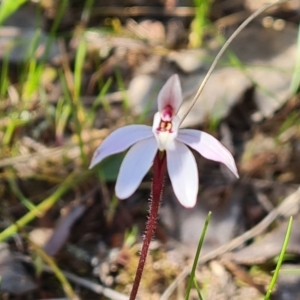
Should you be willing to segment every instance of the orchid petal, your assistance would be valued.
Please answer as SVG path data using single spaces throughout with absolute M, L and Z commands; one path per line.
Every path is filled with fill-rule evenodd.
M 223 163 L 230 169 L 237 178 L 239 177 L 234 159 L 232 155 L 227 148 L 224 147 L 217 139 L 210 135 L 204 132 L 196 130 L 188 129 L 181 129 L 177 137 L 177 140 L 184 143 L 192 148 L 198 152 L 203 156 L 208 159 Z
M 129 125 L 118 129 L 112 132 L 100 145 L 96 150 L 93 157 L 89 168 L 91 168 L 102 161 L 105 158 L 111 155 L 122 152 L 124 151 L 137 142 L 148 138 L 153 136 L 151 127 L 144 125 Z
M 134 146 L 132 146 L 126 155 L 121 165 L 119 173 L 116 184 L 115 191 L 118 198 L 123 199 L 127 198 L 133 194 L 150 168 L 153 162 L 156 153 L 158 149 L 156 141 L 154 137 L 137 142 Z
M 167 150 L 167 166 L 169 175 L 173 188 L 175 194 L 180 203 L 185 207 L 189 208 L 194 207 L 197 199 L 198 187 L 198 172 L 196 163 L 195 159 L 193 155 L 186 145 L 178 141 L 174 141 L 175 145 L 175 150 Z
M 175 116 L 176 112 L 177 113 L 182 102 L 182 91 L 180 83 L 179 77 L 177 74 L 173 74 L 164 85 L 160 91 L 158 95 L 158 109 L 160 112 L 169 105 L 173 110 Z

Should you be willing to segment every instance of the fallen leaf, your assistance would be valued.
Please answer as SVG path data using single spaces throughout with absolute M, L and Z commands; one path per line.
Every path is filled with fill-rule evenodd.
M 19 295 L 24 294 L 37 289 L 37 285 L 29 276 L 26 272 L 22 264 L 13 257 L 7 244 L 2 242 L 0 245 L 0 277 L 1 279 L 0 290 L 5 291 L 14 295 Z

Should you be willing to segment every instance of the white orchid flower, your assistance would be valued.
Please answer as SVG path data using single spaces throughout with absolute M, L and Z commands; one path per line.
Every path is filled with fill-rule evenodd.
M 182 205 L 188 208 L 193 207 L 196 202 L 199 185 L 197 165 L 194 157 L 189 147 L 195 150 L 208 159 L 223 163 L 231 170 L 236 177 L 239 177 L 233 156 L 219 141 L 212 136 L 204 132 L 190 129 L 179 129 L 180 119 L 177 113 L 182 102 L 182 91 L 178 75 L 176 74 L 169 78 L 158 94 L 158 111 L 155 115 L 152 127 L 144 125 L 129 125 L 118 129 L 111 133 L 100 145 L 96 150 L 92 159 L 90 169 L 107 157 L 114 154 L 122 152 L 131 147 L 125 157 L 120 168 L 115 188 L 116 196 L 120 199 L 125 199 L 132 195 L 136 190 L 153 163 L 154 158 L 158 151 L 166 151 L 167 168 L 174 192 L 177 198 Z

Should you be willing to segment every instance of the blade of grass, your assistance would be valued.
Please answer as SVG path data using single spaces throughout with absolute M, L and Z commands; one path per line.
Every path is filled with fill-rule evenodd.
M 37 60 L 36 59 L 32 59 L 29 63 L 28 67 L 27 76 L 25 83 L 23 88 L 22 97 L 25 101 L 25 103 L 28 103 L 34 93 L 37 92 L 39 87 L 41 83 L 40 81 L 43 70 L 43 65 L 39 64 Z
M 29 211 L 35 210 L 36 208 L 36 206 L 26 197 L 23 194 L 19 188 L 15 180 L 15 175 L 12 170 L 8 170 L 6 178 L 8 181 L 10 188 L 13 193 L 21 202 Z
M 289 220 L 287 231 L 285 237 L 283 244 L 278 261 L 276 267 L 276 268 L 266 294 L 264 298 L 264 300 L 269 300 L 271 296 L 271 294 L 275 286 L 283 260 L 285 255 L 289 240 L 292 228 L 293 219 L 292 215 Z
M 253 85 L 254 86 L 267 96 L 273 99 L 276 103 L 280 103 L 280 101 L 277 95 L 270 90 L 267 89 L 261 85 L 259 81 L 255 80 L 248 70 L 248 66 L 241 61 L 238 57 L 230 48 L 226 49 L 226 54 L 228 58 L 229 62 L 230 65 L 240 70 L 249 80 Z M 225 37 L 220 34 L 218 35 L 218 39 L 222 44 L 226 43 L 226 41 Z M 256 67 L 264 70 L 269 70 L 271 69 L 265 66 L 263 67 Z M 271 68 L 277 71 L 279 71 L 279 69 L 273 68 Z M 285 72 L 282 69 L 281 72 Z
M 85 39 L 81 39 L 78 48 L 76 55 L 75 61 L 74 80 L 74 88 L 73 101 L 72 101 L 74 113 L 73 116 L 79 143 L 81 160 L 83 165 L 87 165 L 87 158 L 85 154 L 84 147 L 84 143 L 82 137 L 82 130 L 85 123 L 87 119 L 86 114 L 82 105 L 80 101 L 80 97 L 82 78 L 82 72 L 85 60 L 86 55 L 87 47 Z
M 282 123 L 277 131 L 275 138 L 276 141 L 279 142 L 280 136 L 282 134 L 288 130 L 289 129 L 295 126 L 300 126 L 299 112 L 297 111 L 292 111 L 287 115 L 285 119 Z
M 85 61 L 86 54 L 87 50 L 87 46 L 86 41 L 84 38 L 80 40 L 78 48 L 76 54 L 75 60 L 74 81 L 74 102 L 75 106 L 79 107 L 80 101 L 81 86 L 82 80 L 82 72 Z M 83 121 L 83 116 L 78 116 L 79 121 Z
M 128 96 L 126 92 L 126 89 L 124 81 L 121 75 L 121 73 L 119 69 L 117 68 L 115 68 L 114 71 L 116 78 L 118 89 L 119 90 L 122 92 L 123 100 L 123 104 L 122 102 L 123 108 L 126 114 L 128 113 L 129 109 L 129 100 Z
M 33 37 L 28 46 L 25 57 L 25 64 L 21 74 L 20 80 L 21 84 L 21 93 L 22 97 L 26 102 L 30 97 L 37 89 L 39 85 L 42 69 L 37 60 L 36 53 L 39 43 L 40 38 L 42 33 L 40 29 L 36 29 L 34 33 Z M 28 41 L 26 40 L 22 40 L 21 43 L 25 43 L 25 46 Z
M 0 27 L 3 23 L 3 22 L 21 6 L 29 0 L 13 0 L 15 1 L 9 0 L 3 0 L 1 1 L 0 10 Z
M 40 80 L 43 70 L 51 49 L 51 46 L 55 37 L 55 33 L 67 7 L 68 0 L 64 0 L 60 3 L 59 8 L 52 26 L 51 25 L 50 34 L 46 41 L 45 50 L 40 60 L 36 56 L 36 50 L 38 49 L 39 41 L 42 35 L 42 29 L 36 29 L 34 36 L 31 42 L 27 52 L 26 59 L 27 64 L 23 69 L 21 77 L 21 80 L 23 88 L 23 96 L 25 100 L 30 98 L 33 93 L 37 91 L 40 84 Z
M 71 114 L 72 108 L 70 104 L 71 103 L 65 103 L 64 99 L 62 98 L 61 97 L 58 101 L 56 109 L 55 118 L 56 138 L 58 142 L 62 142 L 63 135 L 69 118 Z
M 58 11 L 56 14 L 56 16 L 50 30 L 50 36 L 47 40 L 45 48 L 45 51 L 42 60 L 43 65 L 46 61 L 48 57 L 50 51 L 51 45 L 56 35 L 55 34 L 62 19 L 66 10 L 69 0 L 62 0 L 60 3 Z
M 84 180 L 90 172 L 86 172 L 80 175 L 74 172 L 69 175 L 62 183 L 54 193 L 44 200 L 32 210 L 30 211 L 14 223 L 0 233 L 0 242 L 4 241 L 18 232 L 18 230 L 22 228 L 30 222 L 35 218 L 40 216 L 42 212 L 43 213 L 50 209 L 60 198 L 64 194 L 75 185 Z
M 210 24 L 209 23 L 209 16 L 210 10 L 213 0 L 194 0 L 195 12 L 195 17 L 192 23 L 191 24 L 191 32 L 189 38 L 189 46 L 194 48 L 198 48 L 200 47 L 202 43 L 206 25 Z
M 105 83 L 102 87 L 99 94 L 96 99 L 93 103 L 91 108 L 91 112 L 93 115 L 93 119 L 95 116 L 95 111 L 98 105 L 102 104 L 103 108 L 106 113 L 109 113 L 111 109 L 111 106 L 109 102 L 105 99 L 105 95 L 106 95 L 108 91 L 111 86 L 112 82 L 112 78 L 110 77 Z
M 203 300 L 203 298 L 200 291 L 200 288 L 197 281 L 195 277 L 194 278 L 193 282 L 198 295 L 198 298 L 201 300 Z
M 194 260 L 191 272 L 185 297 L 185 300 L 189 300 L 190 293 L 193 283 L 195 279 L 195 274 L 198 263 L 199 258 L 202 246 L 203 246 L 204 241 L 207 230 L 211 217 L 211 212 L 209 212 L 206 218 L 205 222 L 201 235 L 198 245 Z M 200 293 L 199 289 L 198 292 Z M 199 298 L 202 299 L 202 298 L 203 297 Z
M 44 114 L 44 123 L 49 124 L 55 124 L 55 107 L 54 105 L 49 103 L 48 93 L 47 92 L 44 86 L 40 86 L 39 91 L 39 99 L 41 107 L 42 110 L 43 108 Z M 36 138 L 38 138 L 37 134 L 33 136 Z
M 7 91 L 9 84 L 8 68 L 9 64 L 9 51 L 5 51 L 4 57 L 3 58 L 1 71 L 0 76 L 0 96 L 4 97 L 7 93 Z
M 291 84 L 290 90 L 291 90 L 293 94 L 296 94 L 299 89 L 300 81 L 300 24 L 299 22 L 298 30 L 297 47 L 297 49 L 296 62 L 292 79 Z
M 82 12 L 81 17 L 81 23 L 85 25 L 83 26 L 87 26 L 88 22 L 90 18 L 91 11 L 94 3 L 94 0 L 86 0 L 85 3 L 85 5 Z
M 63 72 L 59 72 L 59 76 L 63 92 L 64 97 L 67 103 L 66 105 L 70 105 L 72 112 L 71 116 L 75 126 L 75 132 L 77 136 L 80 150 L 80 156 L 83 166 L 87 166 L 88 161 L 84 149 L 84 142 L 82 138 L 82 129 L 86 122 L 89 119 L 82 106 L 80 102 L 79 94 L 80 89 L 77 88 L 78 98 L 71 95 L 75 93 L 75 86 L 73 91 L 69 90 L 71 89 L 70 84 L 74 87 L 75 80 L 68 84 L 68 80 Z M 77 84 L 81 84 L 80 80 L 81 78 L 81 73 L 77 74 Z M 83 121 L 79 121 L 81 118 Z M 81 72 L 81 70 L 76 71 Z M 78 64 L 77 67 L 79 69 Z
M 10 118 L 9 122 L 6 128 L 2 141 L 2 145 L 8 146 L 6 145 L 8 145 L 12 142 L 14 134 L 16 128 L 25 124 L 28 122 L 27 120 L 17 119 Z
M 32 241 L 28 238 L 28 240 L 30 244 L 34 250 L 37 255 L 50 267 L 54 274 L 61 284 L 62 287 L 65 293 L 69 298 L 70 299 L 75 300 L 79 300 L 79 298 L 75 293 L 71 285 L 64 274 L 57 265 L 52 257 L 48 255 L 45 251 Z

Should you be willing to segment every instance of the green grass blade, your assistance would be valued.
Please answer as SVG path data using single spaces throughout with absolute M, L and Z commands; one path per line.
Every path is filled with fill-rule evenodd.
M 299 22 L 298 30 L 297 47 L 297 49 L 296 62 L 292 79 L 291 84 L 290 90 L 291 90 L 293 94 L 296 94 L 299 89 L 300 81 L 300 24 Z
M 19 188 L 15 180 L 15 175 L 14 175 L 12 170 L 8 170 L 7 178 L 10 188 L 13 193 L 28 210 L 31 211 L 36 209 L 36 206 L 26 197 L 23 194 Z
M 277 265 L 270 284 L 266 294 L 264 298 L 264 300 L 269 300 L 271 296 L 271 294 L 275 286 L 283 260 L 285 255 L 289 240 L 292 228 L 293 219 L 292 215 L 289 220 L 288 226 L 284 241 L 278 261 Z
M 189 43 L 192 48 L 198 48 L 201 46 L 206 27 L 210 23 L 209 20 L 209 16 L 211 7 L 213 0 L 194 0 L 195 12 L 195 17 L 192 23 L 191 24 L 191 32 L 189 38 Z
M 129 107 L 130 107 L 129 103 L 129 99 L 127 93 L 126 94 L 126 89 L 124 81 L 122 77 L 122 75 L 119 69 L 117 68 L 115 68 L 114 73 L 115 73 L 118 89 L 118 90 L 122 92 L 123 100 L 123 108 L 126 114 L 128 114 Z
M 44 64 L 48 58 L 52 43 L 56 35 L 56 32 L 61 21 L 66 11 L 69 0 L 64 0 L 60 2 L 59 8 L 55 18 L 52 26 L 50 30 L 50 35 L 48 39 L 45 47 L 45 51 L 43 56 L 42 63 Z
M 5 20 L 12 14 L 22 5 L 28 1 L 29 0 L 2 0 L 0 6 L 0 25 L 2 25 Z
M 94 125 L 97 114 L 97 107 L 101 104 L 104 110 L 108 115 L 111 110 L 111 105 L 105 96 L 111 86 L 112 82 L 112 78 L 108 78 L 108 79 L 104 84 L 101 89 L 98 95 L 92 105 L 92 106 L 87 114 L 87 124 L 89 127 L 93 127 Z
M 71 285 L 67 279 L 64 274 L 60 269 L 53 258 L 47 254 L 44 250 L 32 241 L 29 238 L 29 242 L 31 246 L 38 255 L 45 263 L 49 265 L 54 274 L 61 284 L 62 287 L 66 295 L 70 299 L 75 300 L 79 300 L 79 298 L 75 293 Z
M 74 121 L 76 128 L 76 136 L 77 134 L 80 150 L 80 154 L 83 166 L 87 166 L 87 158 L 84 149 L 84 144 L 81 133 L 86 122 L 87 118 L 84 108 L 81 102 L 80 96 L 81 92 L 82 74 L 84 64 L 87 50 L 87 47 L 85 39 L 81 39 L 76 55 L 75 61 L 74 80 L 73 103 L 72 101 L 74 113 L 73 115 Z
M 55 114 L 55 121 L 56 127 L 55 125 L 56 131 L 56 137 L 58 140 L 62 140 L 64 132 L 67 126 L 68 120 L 71 114 L 72 110 L 71 104 L 68 102 L 66 102 L 64 98 L 60 98 L 58 101 Z
M 61 197 L 63 195 L 72 187 L 80 182 L 85 179 L 88 173 L 86 172 L 79 176 L 76 172 L 69 175 L 66 179 L 59 187 L 55 192 L 43 201 L 32 210 L 30 211 L 13 224 L 11 225 L 0 233 L 0 242 L 4 241 L 18 232 L 18 230 L 22 228 L 30 222 L 35 218 L 38 217 L 52 207 Z
M 94 2 L 94 0 L 86 0 L 84 8 L 81 15 L 81 23 L 85 25 L 85 26 L 87 25 L 90 18 L 90 16 Z
M 14 133 L 17 127 L 21 126 L 27 123 L 27 120 L 21 120 L 18 115 L 18 119 L 14 119 L 10 117 L 9 122 L 7 126 L 3 137 L 1 143 L 2 141 L 2 145 L 8 146 L 13 140 Z
M 7 94 L 7 92 L 9 85 L 9 72 L 8 74 L 9 66 L 9 51 L 6 51 L 3 58 L 2 66 L 0 76 L 0 96 L 3 97 Z
M 193 283 L 197 292 L 198 298 L 201 300 L 203 300 L 203 298 L 200 291 L 200 288 L 197 281 L 195 277 L 194 278 Z
M 80 97 L 82 78 L 82 72 L 85 60 L 86 53 L 87 51 L 87 47 L 85 39 L 81 39 L 77 50 L 75 61 L 74 80 L 74 101 L 76 101 L 76 106 L 78 106 Z
M 189 300 L 190 292 L 194 281 L 196 269 L 198 264 L 199 257 L 200 255 L 201 249 L 203 245 L 205 237 L 208 227 L 211 217 L 211 212 L 209 212 L 206 218 L 205 222 L 201 235 L 198 245 L 194 260 L 193 265 L 190 276 L 188 284 L 187 291 L 185 296 L 185 300 Z M 198 292 L 199 294 L 199 289 Z
M 105 96 L 108 92 L 112 84 L 112 79 L 111 77 L 107 79 L 107 80 L 102 87 L 96 99 L 93 103 L 91 109 L 91 111 L 95 114 L 96 109 L 98 105 L 102 104 L 103 108 L 107 114 L 108 113 L 109 113 L 111 109 L 111 105 L 110 104 L 105 98 Z

